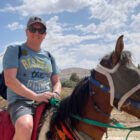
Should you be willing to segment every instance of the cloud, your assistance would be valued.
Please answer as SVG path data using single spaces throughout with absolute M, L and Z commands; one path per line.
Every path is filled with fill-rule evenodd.
M 9 5 L 4 8 L 0 10 L 1 12 L 10 11 L 15 11 L 20 12 L 23 16 L 34 15 L 47 14 L 63 12 L 64 11 L 73 12 L 77 11 L 77 10 L 87 6 L 89 5 L 90 0 L 70 0 L 72 1 L 66 0 L 46 0 L 48 1 L 44 0 L 21 0 L 22 4 L 23 5 L 17 6 L 15 6 Z
M 117 34 L 120 32 L 122 32 L 128 29 L 128 28 L 132 21 L 133 22 L 134 21 L 132 20 L 137 18 L 135 16 L 131 17 L 135 12 L 135 15 L 137 11 L 136 8 L 137 7 L 140 5 L 140 1 L 136 0 L 134 3 L 133 0 L 127 0 L 129 1 L 121 0 L 117 1 L 113 0 L 111 1 L 103 0 L 99 0 L 101 1 L 92 2 L 90 8 L 89 6 L 91 17 L 90 15 L 90 19 L 97 20 L 98 20 L 98 26 L 95 28 L 97 28 L 95 32 L 100 34 L 103 33 L 111 32 L 113 34 Z M 135 23 L 131 24 L 133 25 Z M 137 21 L 138 23 L 138 20 Z
M 57 16 L 55 16 L 51 18 L 47 21 L 48 30 L 47 31 L 49 35 L 57 33 L 57 34 L 61 34 L 61 33 L 63 30 L 62 26 L 64 25 L 61 25 L 58 21 L 59 17 Z
M 93 30 L 93 24 L 84 27 L 82 24 L 76 26 L 72 28 L 76 30 L 81 30 L 83 33 L 79 35 L 77 34 L 65 34 L 66 29 L 67 31 L 67 26 L 64 25 L 59 23 L 59 17 L 55 16 L 54 16 L 47 21 L 48 31 L 46 38 L 41 46 L 45 49 L 51 52 L 55 56 L 57 61 L 60 68 L 73 67 L 91 68 L 90 69 L 92 68 L 98 63 L 102 56 L 104 56 L 107 52 L 108 54 L 108 50 L 112 51 L 113 50 L 115 45 L 112 45 L 112 43 L 107 43 L 109 44 L 105 46 L 103 41 L 103 36 L 99 35 L 90 34 L 87 34 L 87 32 L 89 33 L 92 28 Z M 118 36 L 116 36 L 116 38 L 110 34 L 106 34 L 106 39 L 108 38 L 109 41 L 113 39 L 116 41 L 116 40 Z M 92 41 L 92 43 L 88 43 L 88 41 Z M 96 40 L 99 40 L 97 44 Z
M 8 27 L 10 30 L 14 31 L 12 30 L 23 29 L 25 26 L 21 24 L 20 24 L 17 22 L 13 22 L 12 24 L 8 24 L 7 28 Z
M 140 31 L 140 13 L 136 14 L 138 15 L 133 15 L 131 16 L 132 24 L 131 22 L 130 26 L 134 32 L 135 32 L 139 33 Z
M 99 28 L 102 27 L 94 24 L 90 24 L 86 26 L 82 24 L 74 26 L 71 28 L 68 24 L 59 22 L 59 18 L 58 16 L 54 16 L 47 20 L 47 29 L 48 27 L 47 35 L 42 45 L 43 48 L 51 52 L 55 57 L 58 64 L 61 69 L 69 67 L 73 67 L 90 68 L 90 69 L 96 66 L 97 64 L 104 55 L 114 50 L 117 38 L 121 35 L 121 33 L 113 34 L 110 32 L 106 30 L 101 30 L 99 33 Z M 137 33 L 137 35 L 134 33 L 129 34 L 127 31 L 124 31 L 124 39 L 125 49 L 131 50 L 135 57 L 136 57 L 135 62 L 140 60 L 139 53 L 140 55 L 140 50 L 138 46 L 139 46 L 140 42 L 138 38 L 140 37 L 140 34 Z M 64 33 L 68 30 L 75 30 L 83 32 L 81 34 L 71 33 L 66 34 Z M 102 24 L 103 27 L 107 27 L 106 26 Z M 94 31 L 98 33 L 95 34 Z M 133 47 L 130 46 L 132 45 Z M 137 53 L 134 52 L 136 51 Z
M 123 22 L 124 22 L 129 18 L 128 16 L 131 12 L 132 14 L 134 10 L 140 3 L 140 1 L 136 0 L 134 3 L 133 0 L 126 0 L 128 1 L 122 0 L 117 1 L 115 0 L 109 1 L 105 0 L 101 0 L 99 1 L 93 2 L 93 0 L 90 6 L 91 17 L 89 18 L 94 18 L 98 19 L 102 21 L 104 21 L 108 19 L 118 19 Z
M 140 54 L 139 56 L 140 52 L 140 46 L 139 48 L 140 44 L 140 38 L 139 40 L 140 36 L 140 33 L 134 33 L 136 32 L 129 34 L 127 36 L 127 43 L 125 45 L 126 49 L 130 50 L 132 53 L 133 59 L 135 64 L 140 64 Z
M 81 25 L 79 25 L 75 26 L 75 29 L 80 30 L 86 34 L 91 33 L 96 33 L 96 26 L 93 22 L 91 25 L 90 23 L 87 27 L 83 27 L 82 23 Z

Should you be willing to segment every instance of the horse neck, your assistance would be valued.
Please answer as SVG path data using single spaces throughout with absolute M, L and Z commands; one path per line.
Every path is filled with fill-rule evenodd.
M 95 102 L 98 107 L 105 113 L 110 115 L 112 108 L 110 105 L 110 94 L 105 92 L 102 90 L 96 87 L 95 85 L 91 84 L 91 88 L 94 93 L 92 95 Z M 83 110 L 83 114 L 84 118 L 87 118 L 96 121 L 101 122 L 109 125 L 110 121 L 109 117 L 104 116 L 103 114 L 95 109 L 95 105 L 94 104 L 91 96 L 89 96 L 86 104 Z M 83 122 L 78 122 L 76 128 L 79 131 L 81 131 L 85 133 L 93 139 L 100 140 L 103 136 L 104 133 L 98 129 L 98 128 L 91 125 L 87 124 Z M 96 80 L 99 81 L 105 85 L 108 86 L 108 82 L 105 76 L 101 74 L 96 72 L 95 77 Z M 100 128 L 103 129 L 106 133 L 107 129 L 105 128 Z

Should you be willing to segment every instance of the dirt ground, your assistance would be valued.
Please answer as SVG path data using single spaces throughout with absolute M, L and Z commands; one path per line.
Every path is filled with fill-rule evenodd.
M 140 126 L 140 120 L 139 120 L 136 118 L 124 112 L 120 112 L 116 110 L 113 110 L 112 113 L 112 117 L 116 119 L 122 124 L 127 127 Z M 126 140 L 126 137 L 129 131 L 127 130 L 112 129 L 108 129 L 108 138 L 104 138 L 107 136 L 105 134 L 103 138 L 102 140 Z M 137 131 L 133 132 L 132 132 L 128 138 L 128 140 L 140 140 L 140 133 L 139 131 L 135 132 Z M 0 107 L 8 106 L 7 105 L 7 101 L 3 100 L 0 96 Z M 70 93 L 70 89 L 66 89 L 63 91 L 66 95 L 66 91 L 69 91 Z
M 112 114 L 112 117 L 118 120 L 120 123 L 121 124 L 127 127 L 129 127 L 140 126 L 140 120 L 139 120 L 136 118 L 124 112 L 121 112 L 115 109 L 114 109 L 111 114 Z M 112 129 L 111 129 L 108 129 L 108 138 L 106 139 L 105 136 L 106 138 L 105 134 L 103 140 L 122 140 L 126 140 L 126 137 L 129 131 L 129 130 Z M 130 134 L 128 138 L 128 140 L 140 140 L 140 131 L 134 131 L 131 133 Z

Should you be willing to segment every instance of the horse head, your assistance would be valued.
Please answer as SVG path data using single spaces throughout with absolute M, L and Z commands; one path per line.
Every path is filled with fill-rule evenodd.
M 117 41 L 115 49 L 111 54 L 105 56 L 101 61 L 96 70 L 100 72 L 105 75 L 107 77 L 110 89 L 110 102 L 111 106 L 115 106 L 116 107 L 120 110 L 121 109 L 126 111 L 140 118 L 140 75 L 140 71 L 132 62 L 131 52 L 127 51 L 123 51 L 124 47 L 123 38 L 123 36 L 120 36 Z

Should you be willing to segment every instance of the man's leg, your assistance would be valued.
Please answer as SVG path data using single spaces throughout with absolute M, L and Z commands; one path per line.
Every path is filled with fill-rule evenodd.
M 33 116 L 28 114 L 23 116 L 22 116 L 17 119 L 15 123 L 15 134 L 13 140 L 31 140 L 32 133 L 33 127 Z
M 15 134 L 13 140 L 31 140 L 31 138 L 33 127 L 33 116 L 35 109 L 32 104 L 32 102 L 28 101 L 24 101 L 18 100 L 20 101 L 17 101 L 8 106 L 8 109 L 10 116 L 12 122 L 15 127 Z

